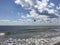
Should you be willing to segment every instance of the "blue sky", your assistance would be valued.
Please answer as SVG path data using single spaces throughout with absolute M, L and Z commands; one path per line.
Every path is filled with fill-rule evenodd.
M 60 0 L 0 0 L 0 25 L 60 25 Z
M 20 6 L 15 4 L 14 1 L 16 0 L 0 0 L 0 19 L 7 19 L 16 20 L 21 17 L 18 16 L 18 13 L 21 13 L 19 14 L 23 13 L 24 14 L 28 12 L 29 11 L 23 10 L 25 9 Z

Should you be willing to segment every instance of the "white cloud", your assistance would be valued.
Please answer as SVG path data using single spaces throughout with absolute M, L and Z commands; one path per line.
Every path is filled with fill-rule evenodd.
M 57 10 L 60 10 L 60 5 L 59 3 L 56 7 Z
M 25 8 L 29 9 L 33 7 L 32 6 L 36 3 L 33 3 L 37 0 L 16 0 L 15 3 L 20 5 Z
M 30 16 L 33 17 L 37 17 L 38 15 L 34 9 L 30 11 Z
M 17 19 L 21 22 L 25 22 L 23 23 L 27 22 L 30 23 L 28 22 L 33 22 L 33 20 L 31 19 L 26 18 L 24 19 Z
M 50 8 L 52 8 L 56 5 L 54 3 L 50 3 L 48 6 Z
M 13 20 L 7 21 L 9 20 L 0 20 L 0 25 L 55 25 L 55 24 L 58 25 L 60 24 L 60 22 L 57 21 L 60 21 L 60 18 L 59 20 L 55 18 L 53 19 L 52 20 L 52 24 L 48 21 L 48 22 L 44 20 L 41 18 L 40 19 L 42 20 L 38 20 L 35 22 L 31 19 L 26 18 L 24 19 Z M 39 17 L 42 17 L 45 18 L 46 20 L 45 16 L 43 17 L 42 15 Z M 49 19 L 49 18 L 48 17 L 48 19 Z M 54 22 L 53 23 L 53 21 L 54 21 Z M 59 24 L 57 24 L 57 23 L 58 23 Z
M 15 2 L 16 4 L 20 4 L 20 0 L 16 0 Z
M 56 10 L 54 9 L 45 8 L 46 12 L 47 10 L 49 14 L 55 14 L 56 12 Z
M 46 7 L 48 1 L 46 0 L 42 0 L 42 2 L 38 0 L 16 0 L 15 3 L 20 5 L 25 8 L 30 9 L 34 7 L 40 6 L 40 8 Z
M 60 10 L 60 7 L 57 6 L 56 9 L 59 10 Z
M 52 8 L 55 7 L 55 4 L 51 2 L 50 2 L 50 4 L 48 3 L 49 2 L 49 0 L 42 0 L 42 1 L 39 1 L 39 0 L 17 0 L 15 1 L 16 4 L 21 5 L 22 7 L 26 9 L 31 10 L 29 14 L 26 14 L 26 16 L 23 16 L 23 15 L 21 16 L 24 19 L 25 22 L 26 20 L 32 21 L 31 19 L 28 19 L 28 18 L 37 18 L 37 19 L 40 19 L 42 22 L 47 22 L 48 23 L 47 20 L 49 20 L 49 21 L 54 20 L 54 18 L 49 18 L 49 17 L 51 14 L 54 14 L 54 16 L 59 16 L 57 15 L 57 10 Z M 44 11 L 47 11 L 47 15 L 45 13 L 44 14 L 42 14 Z M 60 9 L 60 7 L 57 7 L 57 9 Z M 55 18 L 56 20 L 57 18 Z M 39 21 L 37 20 L 37 21 Z M 51 8 L 51 9 L 50 9 Z M 38 13 L 37 13 L 38 12 Z M 50 14 L 50 15 L 49 14 Z M 20 20 L 21 20 L 21 19 Z M 43 20 L 43 21 L 42 20 Z

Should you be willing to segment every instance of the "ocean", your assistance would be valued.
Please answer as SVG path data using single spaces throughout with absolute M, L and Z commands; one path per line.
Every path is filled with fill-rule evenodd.
M 12 32 L 13 31 L 21 31 L 32 30 L 32 29 L 35 30 L 43 28 L 59 28 L 60 26 L 0 26 L 0 32 L 4 32 L 8 31 Z
M 43 39 L 43 40 L 48 40 L 49 42 L 47 42 L 49 45 L 52 45 L 55 44 L 55 41 L 57 41 L 57 42 L 60 41 L 60 26 L 0 26 L 0 33 L 5 33 L 5 35 L 4 36 L 0 36 L 0 41 L 4 42 L 4 41 L 6 41 L 6 40 L 10 40 L 10 38 L 12 38 L 12 40 L 17 39 L 17 40 L 20 39 L 20 40 L 23 40 L 20 43 L 23 43 L 24 45 L 28 45 L 28 42 L 26 42 L 27 39 L 30 40 L 30 42 L 38 41 L 39 42 L 38 40 Z M 40 42 L 39 45 L 42 45 Z M 33 43 L 29 45 L 33 45 Z M 36 45 L 36 43 L 34 45 Z M 5 44 L 8 45 L 8 44 Z M 3 41 L 3 40 L 5 40 Z M 52 42 L 54 42 L 52 43 Z M 54 39 L 54 40 L 53 39 Z M 55 39 L 56 39 L 56 40 Z M 31 41 L 32 40 L 32 41 Z M 24 41 L 25 41 L 25 42 Z M 7 42 L 6 42 L 7 43 Z M 25 44 L 26 43 L 26 44 Z M 22 44 L 21 44 L 22 45 Z M 38 45 L 38 44 L 37 44 Z M 47 44 L 46 45 L 47 45 Z

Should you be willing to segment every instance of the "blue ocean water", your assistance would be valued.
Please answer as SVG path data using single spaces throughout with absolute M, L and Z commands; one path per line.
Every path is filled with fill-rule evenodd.
M 9 35 L 0 36 L 0 42 L 2 41 L 2 42 L 7 43 L 6 41 L 9 40 L 10 41 L 10 38 L 12 38 L 13 41 L 16 40 L 16 42 L 18 42 L 18 40 L 17 39 L 20 39 L 21 42 L 20 43 L 23 43 L 25 45 L 25 42 L 28 45 L 29 42 L 28 41 L 33 42 L 33 43 L 30 44 L 31 45 L 32 44 L 33 45 L 33 43 L 37 44 L 37 45 L 39 45 L 43 43 L 40 43 L 40 41 L 39 40 L 42 40 L 43 42 L 47 45 L 47 43 L 51 45 L 52 44 L 54 43 L 55 44 L 55 38 L 57 42 L 60 41 L 59 39 L 60 39 L 60 26 L 0 26 L 0 34 L 1 32 L 6 33 L 6 32 L 13 32 L 14 33 L 15 32 L 15 34 L 11 34 L 11 35 L 9 34 Z M 36 43 L 36 42 L 33 42 L 33 41 L 36 41 L 39 42 L 39 44 Z M 46 40 L 47 41 L 47 43 L 44 42 L 43 40 Z M 44 39 L 42 40 L 42 39 Z M 29 40 L 27 41 L 27 40 Z M 53 39 L 54 39 L 54 40 Z M 2 44 L 3 44 L 3 43 Z
M 0 32 L 4 32 L 9 31 L 11 32 L 16 31 L 21 31 L 32 30 L 38 30 L 39 29 L 40 30 L 42 28 L 59 28 L 60 26 L 0 26 Z
M 30 38 L 30 37 L 34 37 L 35 38 L 36 37 L 40 38 L 40 37 L 52 37 L 56 35 L 60 35 L 60 26 L 0 26 L 0 34 L 1 32 L 6 33 L 6 32 L 12 32 L 12 33 L 16 33 L 16 34 L 11 34 L 11 35 L 8 35 L 8 37 L 13 37 L 16 38 L 16 37 L 20 37 L 20 38 Z M 45 36 L 45 35 L 48 35 L 48 36 Z M 49 34 L 49 35 L 48 34 Z M 39 36 L 38 36 L 39 35 Z

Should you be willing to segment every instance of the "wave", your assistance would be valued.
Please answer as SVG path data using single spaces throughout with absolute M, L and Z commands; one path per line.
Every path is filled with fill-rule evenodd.
M 53 45 L 59 42 L 60 42 L 60 36 L 52 38 L 38 38 L 40 39 L 34 38 L 22 39 L 18 38 L 20 39 L 16 39 L 10 38 L 9 39 L 2 41 L 4 42 L 0 42 L 2 45 L 4 44 L 5 45 Z

